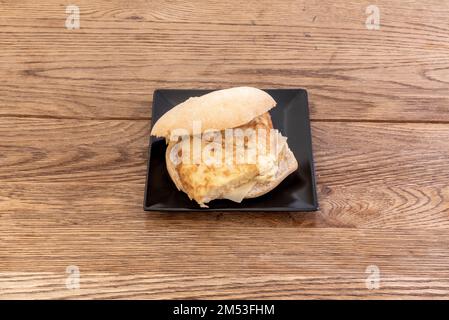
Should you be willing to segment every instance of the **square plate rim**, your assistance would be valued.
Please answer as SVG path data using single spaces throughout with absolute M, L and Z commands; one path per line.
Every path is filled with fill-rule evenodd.
M 317 191 L 315 167 L 315 159 L 313 149 L 313 145 L 312 136 L 308 95 L 307 89 L 301 88 L 259 88 L 260 90 L 267 91 L 296 91 L 304 94 L 307 102 L 306 115 L 306 121 L 307 131 L 310 132 L 311 172 L 312 191 L 313 201 L 310 208 L 303 208 L 301 209 L 289 207 L 253 208 L 227 208 L 223 209 L 209 208 L 202 208 L 194 209 L 177 207 L 159 208 L 155 208 L 154 205 L 150 206 L 147 206 L 148 193 L 148 182 L 150 166 L 151 148 L 154 138 L 150 135 L 148 142 L 147 155 L 148 153 L 145 185 L 143 207 L 144 212 L 169 212 L 176 213 L 187 212 L 191 213 L 212 212 L 237 213 L 240 212 L 269 212 L 273 213 L 292 212 L 315 212 L 320 210 Z M 153 92 L 153 97 L 151 115 L 151 128 L 153 125 L 155 96 L 164 92 L 187 91 L 213 91 L 225 89 L 226 88 L 156 88 Z

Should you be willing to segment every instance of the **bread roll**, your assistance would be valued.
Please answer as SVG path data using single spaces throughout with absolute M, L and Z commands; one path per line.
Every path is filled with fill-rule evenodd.
M 193 97 L 176 106 L 163 115 L 154 125 L 151 131 L 151 135 L 161 137 L 169 137 L 171 132 L 176 129 L 186 129 L 188 134 L 193 134 L 193 121 L 201 121 L 201 133 L 207 130 L 221 130 L 238 127 L 246 123 L 268 111 L 276 105 L 275 100 L 268 94 L 260 89 L 249 87 L 237 87 L 235 88 L 214 91 L 199 97 Z
M 223 138 L 225 129 L 252 129 L 258 138 L 257 129 L 262 128 L 267 132 L 273 129 L 271 117 L 268 111 L 276 105 L 275 100 L 268 94 L 260 89 L 248 87 L 238 87 L 229 89 L 215 91 L 199 97 L 193 97 L 174 107 L 161 117 L 154 125 L 151 132 L 152 135 L 166 138 L 168 143 L 166 154 L 166 162 L 167 170 L 178 190 L 185 192 L 190 198 L 195 200 L 200 206 L 205 207 L 208 202 L 215 199 L 229 199 L 240 203 L 245 198 L 254 198 L 265 194 L 277 187 L 288 175 L 297 170 L 298 164 L 286 141 L 287 137 L 282 137 L 279 131 L 275 130 L 276 137 L 283 141 L 282 147 L 277 150 L 276 154 L 268 156 L 258 152 L 256 164 L 240 164 L 234 159 L 233 166 L 229 167 L 223 164 L 220 168 L 206 163 L 202 155 L 201 161 L 197 163 L 173 163 L 170 157 L 172 150 L 178 155 L 178 149 L 172 149 L 178 143 L 177 139 L 170 139 L 175 130 L 183 130 L 182 138 L 188 138 L 186 143 L 190 144 L 195 135 L 199 135 L 208 131 L 215 131 Z M 199 123 L 201 127 L 198 133 L 194 127 L 195 120 Z M 217 147 L 221 150 L 225 146 L 219 143 Z M 259 156 L 265 159 L 262 163 Z

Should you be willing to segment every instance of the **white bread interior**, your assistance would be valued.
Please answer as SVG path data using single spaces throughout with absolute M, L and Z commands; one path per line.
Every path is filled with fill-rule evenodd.
M 169 137 L 173 129 L 184 129 L 190 136 L 193 132 L 193 121 L 201 121 L 201 133 L 207 130 L 215 130 L 220 131 L 225 129 L 238 127 L 246 123 L 268 111 L 276 105 L 275 100 L 267 93 L 259 89 L 251 87 L 237 87 L 233 88 L 215 91 L 199 97 L 193 97 L 176 106 L 163 115 L 153 126 L 151 131 L 151 135 L 161 137 Z

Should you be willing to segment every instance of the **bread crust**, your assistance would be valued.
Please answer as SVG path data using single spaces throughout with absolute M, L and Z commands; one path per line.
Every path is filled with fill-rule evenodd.
M 176 129 L 184 129 L 186 134 L 193 135 L 193 121 L 201 121 L 201 133 L 207 130 L 215 130 L 219 131 L 230 128 L 234 128 L 247 123 L 253 119 L 268 111 L 276 105 L 275 100 L 267 93 L 262 90 L 251 87 L 236 87 L 233 88 L 215 91 L 199 97 L 193 97 L 176 106 L 163 115 L 153 126 L 150 135 L 162 137 L 169 137 L 172 131 Z

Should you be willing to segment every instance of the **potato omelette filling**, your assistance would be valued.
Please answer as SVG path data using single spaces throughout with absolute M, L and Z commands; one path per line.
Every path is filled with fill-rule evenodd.
M 257 183 L 261 183 L 273 180 L 277 174 L 279 161 L 284 157 L 285 138 L 281 136 L 279 132 L 275 130 L 276 138 L 281 137 L 283 144 L 276 143 L 277 152 L 271 152 L 273 147 L 270 136 L 273 131 L 273 126 L 269 113 L 265 113 L 250 122 L 233 130 L 233 135 L 230 142 L 226 131 L 213 132 L 208 136 L 203 134 L 201 141 L 201 161 L 194 162 L 192 152 L 187 155 L 190 161 L 182 161 L 175 167 L 178 174 L 184 190 L 190 197 L 202 204 L 219 197 L 231 199 L 235 201 L 241 200 L 239 196 L 235 194 L 237 189 L 239 194 L 249 191 Z M 193 150 L 193 136 L 183 142 L 191 145 L 189 150 Z M 235 133 L 243 133 L 240 139 L 236 138 Z M 183 149 L 179 148 L 178 156 L 182 157 Z M 176 141 L 169 144 L 177 143 Z

